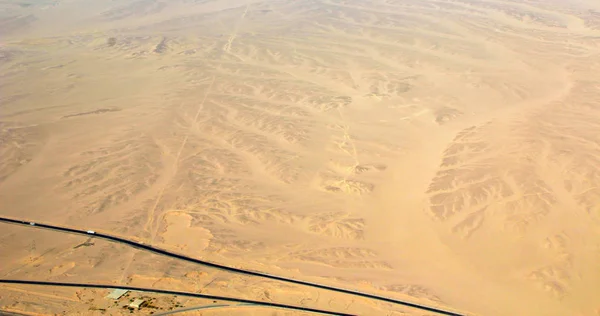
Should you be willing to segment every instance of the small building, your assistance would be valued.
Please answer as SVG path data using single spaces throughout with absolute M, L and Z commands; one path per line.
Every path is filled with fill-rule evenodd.
M 128 292 L 129 292 L 128 290 L 120 289 L 116 289 L 114 290 L 105 297 L 107 298 L 117 300 L 127 293 Z
M 135 309 L 139 309 L 144 306 L 145 306 L 146 301 L 142 299 L 136 299 L 131 303 L 129 304 L 129 308 Z

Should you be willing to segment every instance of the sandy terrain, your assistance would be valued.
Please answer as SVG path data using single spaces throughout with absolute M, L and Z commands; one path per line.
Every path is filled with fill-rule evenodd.
M 0 1 L 0 215 L 108 232 L 200 258 L 235 266 L 403 299 L 473 315 L 600 315 L 600 48 L 600 2 L 592 0 L 374 0 L 237 0 L 18 1 Z M 149 286 L 284 303 L 365 315 L 425 315 L 420 311 L 349 296 L 230 274 L 180 262 L 105 241 L 0 224 L 0 278 Z M 127 314 L 125 299 L 112 306 L 102 290 L 0 285 L 0 309 L 15 313 L 84 315 Z M 300 315 L 287 311 L 235 306 L 193 312 L 198 315 Z M 143 293 L 164 310 L 214 303 Z M 136 313 L 148 314 L 159 310 L 143 309 Z

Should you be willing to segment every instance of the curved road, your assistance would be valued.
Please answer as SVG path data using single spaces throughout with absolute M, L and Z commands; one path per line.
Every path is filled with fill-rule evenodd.
M 40 228 L 81 235 L 92 237 L 100 238 L 127 245 L 161 255 L 173 258 L 230 272 L 235 273 L 248 275 L 295 284 L 337 292 L 376 300 L 410 307 L 443 315 L 456 316 L 464 316 L 462 314 L 424 305 L 372 294 L 310 282 L 293 279 L 269 274 L 237 268 L 197 259 L 155 247 L 119 237 L 89 230 L 83 230 L 60 226 L 2 217 L 0 217 L 0 222 L 22 225 L 34 228 Z
M 256 305 L 243 303 L 243 304 L 232 305 L 220 304 L 211 305 L 195 306 L 183 308 L 165 312 L 154 314 L 154 316 L 164 316 L 176 314 L 191 311 L 210 309 L 214 309 L 219 308 L 217 309 L 228 308 L 251 307 L 256 307 Z
M 353 316 L 353 314 L 341 313 L 304 307 L 282 304 L 250 300 L 237 298 L 225 297 L 187 292 L 147 288 L 127 286 L 121 286 L 101 284 L 70 283 L 58 282 L 29 281 L 23 280 L 10 280 L 0 279 L 0 283 L 13 284 L 18 284 L 37 285 L 48 286 L 71 287 L 101 288 L 106 289 L 123 289 L 131 291 L 146 292 L 152 292 L 162 294 L 184 296 L 214 300 L 226 301 L 250 304 L 258 306 L 287 309 L 306 312 L 317 313 L 328 315 Z

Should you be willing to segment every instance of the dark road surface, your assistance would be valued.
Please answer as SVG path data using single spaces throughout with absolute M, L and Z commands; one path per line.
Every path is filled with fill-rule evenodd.
M 76 229 L 67 227 L 47 224 L 9 218 L 4 217 L 0 217 L 0 222 L 27 226 L 33 228 L 40 228 L 53 230 L 61 232 L 82 235 L 90 237 L 100 238 L 127 245 L 157 254 L 189 262 L 230 272 L 258 277 L 316 288 L 380 301 L 409 307 L 443 315 L 456 316 L 464 316 L 462 314 L 424 305 L 372 294 L 310 282 L 293 279 L 259 272 L 237 268 L 198 259 L 190 257 L 123 238 L 89 230 Z

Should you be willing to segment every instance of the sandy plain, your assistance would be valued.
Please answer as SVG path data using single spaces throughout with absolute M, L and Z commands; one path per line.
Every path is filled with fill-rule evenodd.
M 600 5 L 597 1 L 423 0 L 305 0 L 230 1 L 226 0 L 28 1 L 0 1 L 0 215 L 114 233 L 200 258 L 235 266 L 394 297 L 473 315 L 600 315 L 600 54 Z M 179 262 L 109 242 L 2 224 L 0 231 L 0 275 L 5 279 L 124 284 L 191 291 L 308 306 L 366 315 L 425 315 L 419 311 L 357 298 L 225 273 Z M 0 310 L 24 314 L 113 315 L 130 313 L 104 298 L 108 291 L 1 285 Z M 288 311 L 235 307 L 201 311 L 202 315 L 293 315 Z M 203 301 L 181 301 L 145 293 L 163 307 L 203 305 Z

